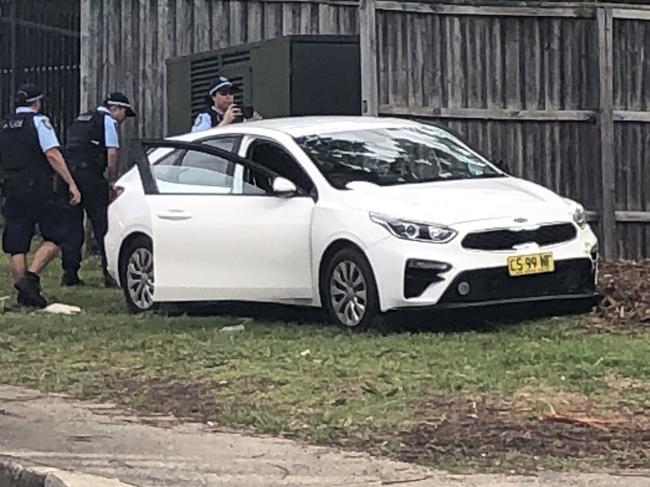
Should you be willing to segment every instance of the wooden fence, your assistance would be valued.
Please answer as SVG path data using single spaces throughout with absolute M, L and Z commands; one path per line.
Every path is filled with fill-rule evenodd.
M 371 115 L 396 115 L 433 120 L 456 130 L 494 160 L 505 160 L 516 175 L 531 179 L 584 204 L 598 225 L 604 255 L 637 258 L 650 256 L 650 108 L 650 8 L 634 6 L 602 7 L 557 4 L 542 6 L 491 6 L 361 0 L 360 27 L 364 109 Z
M 129 136 L 156 137 L 166 133 L 166 97 L 174 95 L 166 93 L 165 59 L 172 57 L 292 34 L 356 34 L 358 30 L 358 1 L 303 0 L 287 2 L 266 0 L 81 0 L 82 32 L 82 106 L 91 106 L 112 90 L 120 88 L 133 98 L 140 116 L 126 127 Z
M 505 160 L 516 175 L 531 179 L 585 204 L 598 227 L 606 256 L 650 257 L 650 78 L 650 7 L 604 4 L 515 2 L 503 7 L 504 2 L 451 0 L 447 3 L 364 0 L 81 0 L 82 33 L 81 106 L 93 106 L 112 89 L 124 90 L 133 98 L 140 117 L 127 123 L 125 136 L 154 137 L 166 134 L 166 98 L 165 58 L 290 34 L 361 34 L 364 105 L 366 113 L 420 118 L 444 124 L 457 131 L 494 160 Z

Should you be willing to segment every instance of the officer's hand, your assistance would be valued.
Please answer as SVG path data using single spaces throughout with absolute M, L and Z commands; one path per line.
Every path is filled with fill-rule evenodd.
M 69 203 L 71 206 L 75 206 L 79 204 L 81 201 L 81 195 L 79 191 L 79 190 L 75 184 L 69 186 L 69 194 L 70 198 Z
M 242 115 L 241 110 L 237 105 L 233 104 L 228 109 L 224 115 L 223 121 L 224 125 L 232 123 L 236 118 Z

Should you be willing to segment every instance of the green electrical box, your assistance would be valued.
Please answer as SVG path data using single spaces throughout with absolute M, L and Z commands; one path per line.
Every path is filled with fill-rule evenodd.
M 343 35 L 290 35 L 269 40 L 167 59 L 168 136 L 189 132 L 194 119 L 207 105 L 208 90 L 218 74 L 228 77 L 241 90 L 235 98 L 236 104 L 251 105 L 264 119 L 290 116 L 313 115 L 361 115 L 361 86 L 359 36 Z

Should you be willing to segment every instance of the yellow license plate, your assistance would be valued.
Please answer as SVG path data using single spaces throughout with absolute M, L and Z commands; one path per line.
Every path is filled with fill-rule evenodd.
M 508 271 L 510 276 L 518 276 L 552 272 L 555 270 L 553 257 L 552 253 L 540 253 L 538 254 L 533 254 L 508 257 L 507 261 Z

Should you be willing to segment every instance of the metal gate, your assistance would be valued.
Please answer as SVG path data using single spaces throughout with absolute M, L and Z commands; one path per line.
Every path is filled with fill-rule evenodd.
M 18 86 L 29 81 L 41 86 L 47 97 L 43 110 L 50 118 L 62 142 L 65 138 L 65 129 L 79 112 L 80 71 L 80 15 L 79 0 L 58 0 L 54 2 L 46 2 L 42 0 L 0 0 L 0 83 L 0 118 L 14 110 L 14 94 Z

